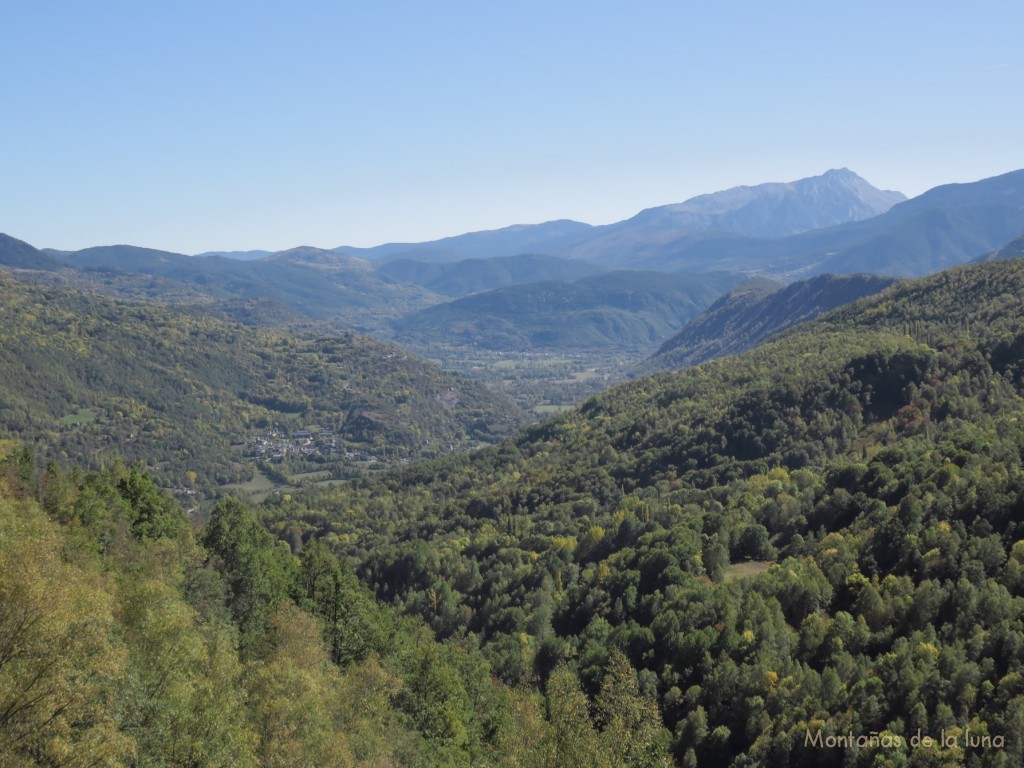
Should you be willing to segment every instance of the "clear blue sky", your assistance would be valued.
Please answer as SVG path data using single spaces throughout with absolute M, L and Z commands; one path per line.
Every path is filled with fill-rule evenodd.
M 638 210 L 741 184 L 792 180 L 846 165 L 876 185 L 914 195 L 941 183 L 975 180 L 1024 167 L 1024 2 L 1003 2 L 826 2 L 558 1 L 476 2 L 258 2 L 53 2 L 6 2 L 0 13 L 0 230 L 40 246 L 70 249 L 102 244 L 129 243 L 190 253 L 214 249 L 281 249 L 301 244 L 329 247 L 423 240 L 470 231 L 567 217 L 597 224 L 626 218 Z

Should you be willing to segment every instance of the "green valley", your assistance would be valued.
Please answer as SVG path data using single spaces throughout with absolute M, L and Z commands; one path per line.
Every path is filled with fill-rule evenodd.
M 168 485 L 209 490 L 216 484 L 252 478 L 258 464 L 283 474 L 326 469 L 335 477 L 350 473 L 353 459 L 370 456 L 380 465 L 497 440 L 515 426 L 520 414 L 512 404 L 468 379 L 444 372 L 398 348 L 352 333 L 298 336 L 279 330 L 251 328 L 208 312 L 149 303 L 135 303 L 74 291 L 21 283 L 0 272 L 0 364 L 5 374 L 0 384 L 0 415 L 5 435 L 24 439 L 46 457 L 70 456 L 95 467 L 118 456 L 148 462 Z
M 0 173 L 0 768 L 1024 768 L 1024 47 L 1024 3 L 722 3 L 7 2 L 2 11 Z
M 1003 768 L 1024 763 L 1024 268 L 1017 240 L 971 264 L 915 280 L 823 275 L 786 286 L 755 276 L 624 271 L 529 283 L 530 269 L 573 276 L 591 267 L 545 257 L 510 257 L 494 263 L 395 260 L 388 270 L 343 254 L 306 247 L 242 259 L 184 256 L 124 247 L 46 253 L 5 237 L 0 254 L 0 442 L 0 761 L 7 765 L 208 765 L 633 766 Z M 926 225 L 913 211 L 964 192 L 939 189 L 875 218 Z M 363 326 L 394 334 L 468 379 L 351 328 L 364 309 Z M 885 222 L 868 219 L 782 240 L 883 232 Z M 646 366 L 682 368 L 624 382 L 634 362 L 681 329 Z M 578 240 L 585 231 L 559 225 L 552 241 Z M 448 246 L 474 248 L 490 238 L 469 237 Z M 983 240 L 957 236 L 958 249 L 981 247 Z M 994 194 L 1015 180 L 1002 178 L 984 187 Z

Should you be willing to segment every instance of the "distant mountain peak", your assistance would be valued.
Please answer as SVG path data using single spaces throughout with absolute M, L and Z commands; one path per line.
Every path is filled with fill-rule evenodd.
M 845 167 L 828 170 L 822 174 L 822 178 L 830 178 L 848 180 L 864 180 L 860 176 L 851 170 Z
M 696 196 L 681 203 L 646 209 L 628 222 L 646 227 L 672 228 L 679 232 L 705 233 L 714 232 L 752 237 L 780 237 L 865 219 L 885 213 L 894 205 L 907 199 L 902 193 L 878 189 L 846 167 L 827 171 L 821 175 L 790 182 L 773 182 L 750 186 L 740 186 L 713 193 Z

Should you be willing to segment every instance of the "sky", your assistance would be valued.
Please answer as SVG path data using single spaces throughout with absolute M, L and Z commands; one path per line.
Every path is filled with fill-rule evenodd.
M 788 181 L 847 166 L 876 186 L 913 196 L 939 184 L 973 181 L 1024 167 L 1024 2 L 859 1 L 693 2 L 686 0 L 461 2 L 190 0 L 161 3 L 35 0 L 5 3 L 0 14 L 0 231 L 40 247 L 67 249 L 122 243 L 182 252 L 419 242 L 472 231 L 565 218 L 600 224 L 626 219 L 640 210 L 743 184 Z

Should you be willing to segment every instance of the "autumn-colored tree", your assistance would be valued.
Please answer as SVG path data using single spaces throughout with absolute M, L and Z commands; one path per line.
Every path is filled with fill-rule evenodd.
M 253 663 L 247 686 L 259 738 L 259 764 L 271 768 L 299 768 L 303 766 L 355 766 L 355 757 L 340 726 L 342 708 L 350 704 L 338 697 L 340 674 L 331 663 L 315 620 L 294 605 L 282 604 L 271 618 L 268 628 L 270 650 L 266 658 Z
M 652 768 L 668 765 L 668 734 L 663 728 L 656 700 L 640 693 L 637 674 L 623 653 L 615 649 L 610 656 L 595 707 L 597 724 L 602 728 L 601 739 L 612 756 L 615 764 L 639 768 Z
M 116 640 L 113 601 L 98 574 L 63 561 L 61 533 L 33 500 L 12 500 L 0 494 L 0 764 L 14 768 L 43 764 L 70 766 L 122 766 L 137 750 L 132 738 L 118 730 L 118 724 L 109 705 L 124 680 L 125 653 Z

